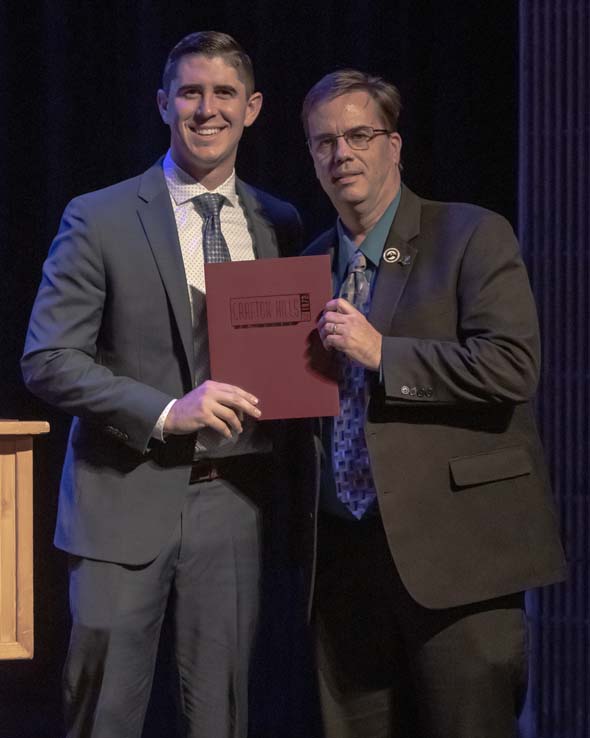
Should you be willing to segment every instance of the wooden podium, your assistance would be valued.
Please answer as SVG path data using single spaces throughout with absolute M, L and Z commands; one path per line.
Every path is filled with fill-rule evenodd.
M 37 421 L 0 420 L 0 659 L 29 659 L 33 657 L 33 496 L 33 436 L 49 432 L 49 423 Z

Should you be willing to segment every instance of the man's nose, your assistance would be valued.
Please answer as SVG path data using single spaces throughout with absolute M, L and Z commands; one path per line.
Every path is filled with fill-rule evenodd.
M 215 98 L 212 94 L 204 93 L 200 98 L 199 103 L 196 110 L 196 114 L 201 118 L 209 118 L 215 115 L 216 111 L 215 102 Z
M 333 156 L 336 161 L 341 161 L 352 158 L 352 151 L 350 147 L 343 136 L 339 136 L 335 141 L 334 145 Z

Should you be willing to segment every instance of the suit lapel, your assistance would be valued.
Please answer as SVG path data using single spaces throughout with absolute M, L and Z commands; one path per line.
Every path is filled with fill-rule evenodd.
M 174 216 L 160 161 L 142 175 L 138 195 L 138 214 L 162 279 L 177 325 L 190 370 L 190 377 L 194 376 L 194 361 L 193 334 L 189 300 L 183 260 Z
M 253 242 L 254 251 L 256 258 L 274 258 L 280 256 L 274 228 L 272 221 L 267 216 L 263 205 L 253 189 L 236 177 L 236 190 L 244 209 L 246 218 Z
M 410 243 L 420 231 L 420 199 L 406 187 L 402 186 L 400 204 L 385 244 L 377 275 L 368 318 L 372 325 L 381 333 L 387 335 L 400 298 L 406 286 L 419 251 Z
M 335 260 L 338 241 L 337 229 L 334 226 L 323 234 L 305 249 L 304 255 L 319 255 L 328 254 L 330 257 L 331 268 L 333 275 L 336 269 Z

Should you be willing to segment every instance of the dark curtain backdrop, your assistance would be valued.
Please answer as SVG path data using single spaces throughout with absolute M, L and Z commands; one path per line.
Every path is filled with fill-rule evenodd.
M 519 185 L 518 196 L 521 245 L 528 264 L 537 301 L 543 338 L 543 372 L 538 401 L 540 426 L 551 471 L 571 573 L 566 583 L 530 593 L 527 605 L 532 622 L 533 674 L 525 718 L 527 738 L 588 738 L 590 734 L 590 497 L 589 491 L 590 421 L 590 331 L 588 317 L 590 313 L 590 7 L 589 0 L 520 0 L 520 128 Z
M 0 662 L 0 738 L 58 738 L 60 734 L 59 682 L 68 629 L 65 557 L 51 546 L 58 482 L 68 420 L 26 394 L 21 384 L 18 362 L 31 304 L 39 281 L 41 265 L 63 209 L 71 197 L 141 172 L 166 150 L 168 136 L 155 108 L 155 95 L 167 50 L 187 32 L 212 28 L 227 31 L 239 39 L 254 59 L 258 86 L 265 96 L 264 112 L 242 142 L 237 170 L 243 178 L 295 203 L 301 211 L 310 238 L 333 220 L 332 208 L 316 184 L 299 123 L 299 110 L 304 93 L 321 75 L 337 67 L 354 66 L 381 74 L 398 84 L 405 102 L 401 127 L 405 181 L 422 195 L 442 199 L 465 200 L 491 207 L 515 222 L 517 159 L 517 3 L 508 0 L 440 2 L 413 0 L 326 0 L 315 2 L 221 0 L 216 5 L 178 0 L 62 3 L 47 1 L 0 4 L 0 196 L 2 369 L 1 373 L 0 416 L 50 419 L 52 434 L 36 443 L 35 540 L 36 653 L 33 662 Z M 311 738 L 304 671 L 304 643 L 294 625 L 285 627 L 285 637 L 296 634 L 277 673 L 282 675 L 270 699 L 256 698 L 254 723 L 261 738 Z M 166 711 L 155 702 L 145 735 L 168 738 Z

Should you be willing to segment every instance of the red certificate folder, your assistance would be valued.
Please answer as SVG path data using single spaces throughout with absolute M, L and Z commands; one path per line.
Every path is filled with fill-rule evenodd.
M 333 297 L 329 255 L 205 264 L 207 312 L 211 375 L 214 380 L 236 385 L 258 397 L 263 419 L 295 418 L 338 415 L 339 411 L 338 388 L 332 353 L 324 350 L 316 329 L 316 323 L 325 305 Z

